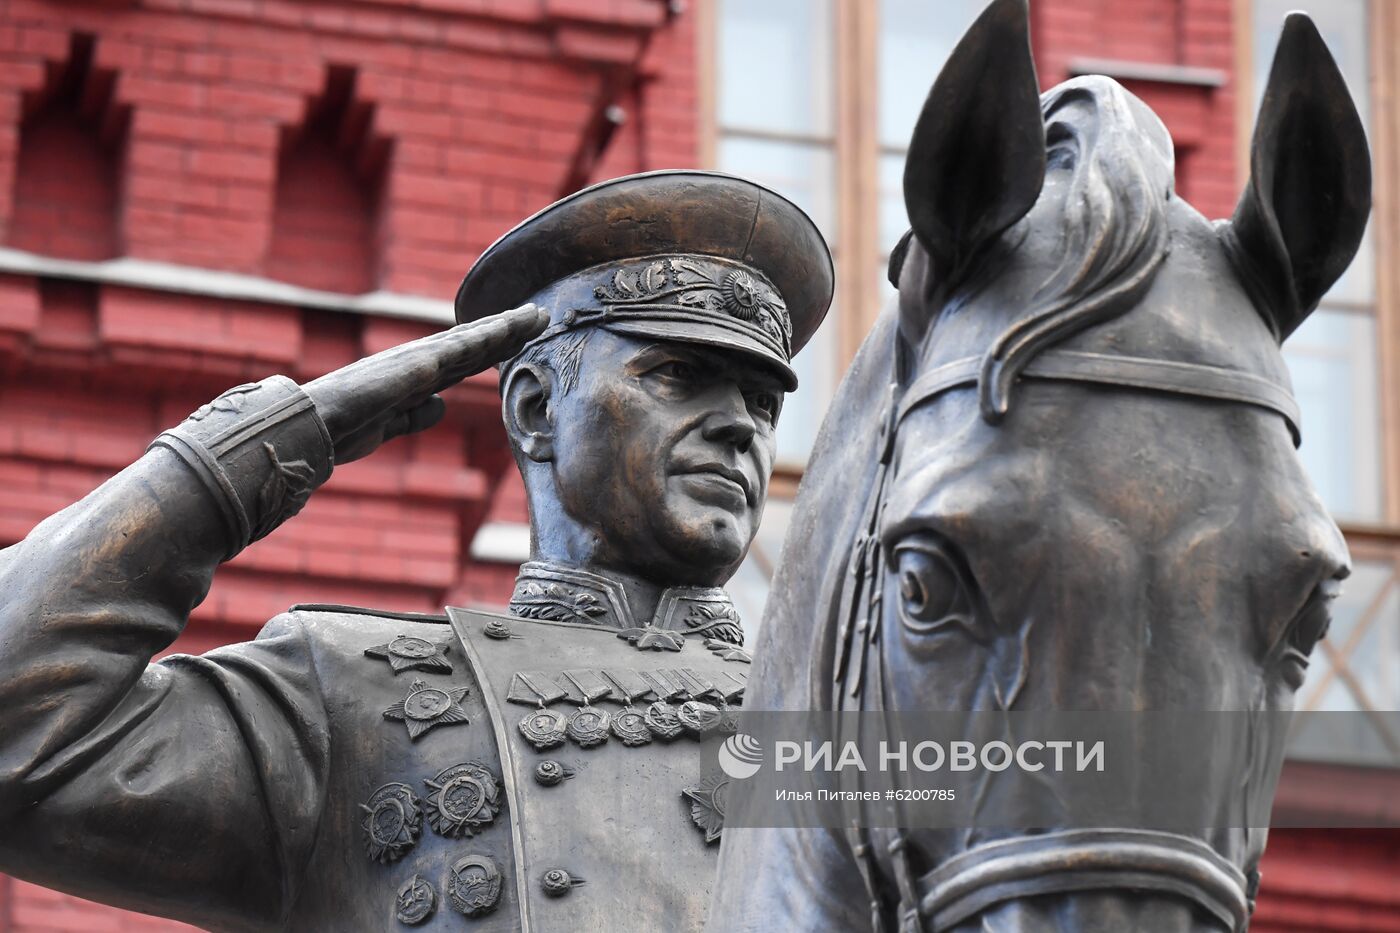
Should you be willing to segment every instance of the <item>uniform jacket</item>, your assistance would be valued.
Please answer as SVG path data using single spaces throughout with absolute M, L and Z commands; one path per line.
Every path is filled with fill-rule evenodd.
M 230 547 L 231 513 L 173 445 L 159 446 L 86 498 L 42 523 L 27 539 L 0 552 L 0 871 L 96 900 L 224 931 L 466 930 L 676 931 L 700 928 L 719 846 L 714 784 L 695 740 L 626 742 L 621 738 L 665 692 L 671 713 L 704 694 L 712 710 L 738 700 L 747 663 L 742 651 L 690 632 L 661 636 L 645 625 L 623 638 L 617 626 L 551 619 L 548 584 L 529 583 L 516 592 L 529 619 L 453 610 L 441 617 L 302 606 L 273 619 L 252 642 L 149 663 L 177 637 Z M 564 729 L 559 745 L 538 750 L 523 731 L 527 719 L 538 730 Z M 291 470 L 269 445 L 268 462 L 295 480 Z M 571 606 L 588 606 L 591 598 L 571 589 Z M 298 497 L 277 486 L 279 509 Z

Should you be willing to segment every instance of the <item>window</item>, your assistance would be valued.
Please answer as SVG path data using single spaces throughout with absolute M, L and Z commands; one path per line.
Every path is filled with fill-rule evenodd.
M 779 473 L 790 479 L 805 464 L 835 387 L 890 290 L 883 284 L 888 253 L 907 227 L 902 194 L 903 153 L 930 85 L 959 38 L 985 4 L 985 0 L 943 0 L 935 13 L 925 0 L 714 0 L 699 7 L 710 20 L 699 26 L 710 47 L 707 57 L 712 78 L 709 137 L 713 166 L 755 180 L 785 194 L 812 216 L 831 246 L 837 269 L 837 297 L 826 323 L 794 363 L 801 385 L 786 401 L 778 433 Z M 729 585 L 751 632 L 757 622 L 791 509 L 778 484 L 748 561 Z
M 759 182 L 790 198 L 811 216 L 829 243 L 837 243 L 836 118 L 834 99 L 837 78 L 833 71 L 835 31 L 834 0 L 717 0 L 714 68 L 719 79 L 715 95 L 715 163 L 718 168 Z M 778 430 L 779 458 L 787 464 L 801 466 L 809 454 L 820 420 L 837 382 L 837 360 L 831 327 L 823 327 L 794 363 L 801 387 L 786 399 Z
M 963 34 L 986 4 L 981 0 L 944 0 L 936 16 L 930 16 L 927 3 L 920 0 L 880 0 L 877 58 L 878 66 L 878 138 L 880 281 L 885 281 L 884 269 L 889 251 L 909 226 L 903 198 L 903 170 L 908 143 L 933 80 Z

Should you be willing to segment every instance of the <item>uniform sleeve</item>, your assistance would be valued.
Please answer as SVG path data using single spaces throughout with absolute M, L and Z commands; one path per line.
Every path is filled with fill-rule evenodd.
M 149 660 L 172 643 L 206 594 L 216 565 L 293 513 L 330 470 L 330 441 L 298 388 L 286 380 L 234 390 L 244 403 L 219 408 L 217 400 L 92 494 L 40 524 L 25 540 L 0 552 L 0 871 L 125 908 L 170 916 L 217 930 L 264 929 L 291 909 L 321 813 L 329 740 L 312 653 L 292 617 L 278 617 L 255 641 L 193 657 Z

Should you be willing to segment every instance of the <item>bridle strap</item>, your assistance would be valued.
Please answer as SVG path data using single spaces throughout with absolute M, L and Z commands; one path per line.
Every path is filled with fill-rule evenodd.
M 950 930 L 998 903 L 1044 894 L 1123 890 L 1169 894 L 1185 898 L 1210 913 L 1234 933 L 1245 931 L 1251 912 L 1244 873 L 1201 840 L 1175 833 L 1130 829 L 1080 829 L 1017 837 L 980 845 L 946 861 L 919 879 L 920 913 L 931 933 Z
M 1077 382 L 1170 393 L 1233 403 L 1247 404 L 1273 411 L 1283 417 L 1297 446 L 1301 441 L 1300 410 L 1289 389 L 1267 379 L 1238 369 L 1205 364 L 1069 350 L 1047 350 L 1034 357 L 1019 375 L 1024 378 Z M 978 385 L 983 362 L 981 356 L 958 359 L 922 373 L 903 395 L 895 422 L 901 421 L 914 407 L 951 389 Z

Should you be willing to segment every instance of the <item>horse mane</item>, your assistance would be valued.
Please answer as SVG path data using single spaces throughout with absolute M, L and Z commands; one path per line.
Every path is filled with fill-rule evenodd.
M 1046 127 L 1047 169 L 1071 171 L 1060 220 L 1064 260 L 1035 294 L 1026 313 L 999 335 L 983 357 L 978 399 L 984 420 L 996 424 L 1007 414 L 1015 380 L 1037 353 L 1090 327 L 1121 315 L 1139 303 L 1169 252 L 1170 241 L 1165 207 L 1173 194 L 1174 158 L 1170 136 L 1158 116 L 1116 82 L 1102 76 L 1086 76 L 1066 82 L 1041 95 L 1041 105 Z M 976 290 L 1005 267 L 1000 263 L 984 263 L 974 272 L 962 295 Z M 1024 235 L 1025 220 L 1007 234 L 1008 239 Z

